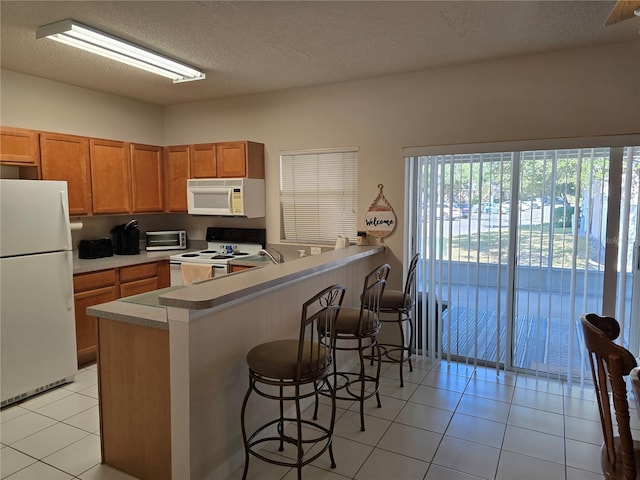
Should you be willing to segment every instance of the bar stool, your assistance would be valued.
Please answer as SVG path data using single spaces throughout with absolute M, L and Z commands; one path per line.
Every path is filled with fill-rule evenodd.
M 345 288 L 340 285 L 334 285 L 323 290 L 303 304 L 299 338 L 280 340 L 257 345 L 248 352 L 246 359 L 249 369 L 249 386 L 241 408 L 241 426 L 245 450 L 245 464 L 242 479 L 247 477 L 250 454 L 269 463 L 297 468 L 297 476 L 300 480 L 302 467 L 316 459 L 328 449 L 332 468 L 336 467 L 332 447 L 332 438 L 335 420 L 335 393 L 327 380 L 333 360 L 333 346 L 335 335 L 335 322 L 345 294 Z M 245 423 L 245 414 L 248 401 L 253 391 L 262 398 L 279 401 L 279 415 L 258 428 L 248 435 Z M 301 419 L 301 400 L 314 396 L 316 404 L 313 420 L 317 420 L 318 390 L 322 388 L 327 388 L 332 401 L 330 422 L 328 426 L 315 421 Z M 260 448 L 277 442 L 279 451 L 283 451 L 285 442 L 293 445 L 297 450 L 295 461 L 279 460 L 261 453 Z M 295 412 L 285 412 L 284 401 L 294 401 Z
M 336 321 L 334 351 L 358 351 L 360 367 L 358 372 L 337 371 L 337 362 L 334 363 L 333 382 L 334 395 L 337 399 L 346 400 L 357 400 L 360 404 L 361 431 L 365 431 L 364 416 L 364 401 L 376 395 L 378 408 L 382 407 L 378 390 L 381 367 L 381 363 L 379 360 L 376 374 L 372 375 L 365 374 L 365 362 L 364 351 L 369 348 L 376 349 L 378 360 L 382 359 L 377 342 L 377 335 L 380 328 L 379 316 L 380 312 L 380 302 L 390 269 L 389 264 L 382 264 L 365 277 L 360 308 L 342 307 Z M 365 393 L 366 382 L 373 383 L 374 388 Z M 325 390 L 321 394 L 328 395 Z
M 414 328 L 412 314 L 415 304 L 415 283 L 419 254 L 416 253 L 410 263 L 403 290 L 384 289 L 380 305 L 380 323 L 397 324 L 400 336 L 399 344 L 379 343 L 382 353 L 382 361 L 389 363 L 399 363 L 400 369 L 400 386 L 404 387 L 403 376 L 403 365 L 405 360 L 409 363 L 409 371 L 413 371 L 411 360 L 414 337 Z M 409 343 L 405 342 L 405 324 L 409 330 Z M 371 360 L 372 365 L 374 360 L 372 353 Z

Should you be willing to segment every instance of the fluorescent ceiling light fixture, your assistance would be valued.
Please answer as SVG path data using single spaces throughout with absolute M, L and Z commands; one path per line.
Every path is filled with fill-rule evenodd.
M 38 27 L 36 34 L 36 39 L 47 38 L 78 48 L 172 79 L 174 83 L 204 79 L 205 75 L 202 71 L 116 37 L 69 19 Z

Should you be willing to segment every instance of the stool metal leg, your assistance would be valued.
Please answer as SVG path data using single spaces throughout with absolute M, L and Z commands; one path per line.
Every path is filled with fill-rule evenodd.
M 381 349 L 380 345 L 376 341 L 377 359 L 378 363 L 375 383 L 376 393 L 377 404 L 378 408 L 382 408 L 379 391 L 379 386 L 382 360 L 381 355 Z
M 398 323 L 400 334 L 400 358 L 399 362 L 400 366 L 400 387 L 404 387 L 403 374 L 404 353 L 405 339 L 404 330 L 402 320 L 402 315 L 400 312 L 398 315 Z
M 360 387 L 361 385 L 359 402 L 360 406 L 360 411 L 361 431 L 365 431 L 364 414 L 364 400 L 365 378 L 365 368 L 363 352 L 362 345 L 362 339 L 358 339 L 358 351 L 360 363 Z
M 278 424 L 278 428 L 277 428 L 280 438 L 279 452 L 284 450 L 283 442 L 284 436 L 284 410 L 283 391 L 283 387 L 281 384 L 279 388 L 280 395 L 279 406 L 280 420 Z
M 249 382 L 249 386 L 244 398 L 241 409 L 241 428 L 243 439 L 244 446 L 245 450 L 245 461 L 242 479 L 245 480 L 247 476 L 250 456 L 247 436 L 245 424 L 244 420 L 246 407 L 249 397 L 253 389 L 253 381 L 250 377 Z
M 409 315 L 407 320 L 408 322 L 409 329 L 410 335 L 409 333 L 408 354 L 408 360 L 410 371 L 411 372 L 413 372 L 412 362 L 411 361 L 413 344 L 414 340 L 414 332 L 413 319 L 411 315 Z
M 331 443 L 329 445 L 329 452 L 331 463 L 331 468 L 336 468 L 336 464 L 333 452 L 333 433 L 335 425 L 336 407 L 336 402 L 335 389 L 331 387 L 331 383 L 328 379 L 328 377 L 325 377 L 324 381 L 331 393 L 332 406 L 331 409 L 331 417 L 329 430 L 330 430 Z M 317 410 L 317 403 L 316 408 Z
M 296 443 L 297 449 L 297 476 L 298 480 L 302 480 L 302 464 L 304 453 L 303 447 L 302 432 L 301 414 L 300 403 L 300 387 L 298 384 L 295 388 L 296 393 L 295 396 L 296 421 L 297 433 L 297 439 Z

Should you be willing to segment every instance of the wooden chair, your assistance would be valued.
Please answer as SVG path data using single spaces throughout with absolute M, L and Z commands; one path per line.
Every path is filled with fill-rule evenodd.
M 332 438 L 335 419 L 335 392 L 328 380 L 331 365 L 334 361 L 332 347 L 335 337 L 335 324 L 345 293 L 345 287 L 334 285 L 323 290 L 303 304 L 299 338 L 278 340 L 257 345 L 248 352 L 246 359 L 249 369 L 249 385 L 241 409 L 241 427 L 245 450 L 245 461 L 243 479 L 247 477 L 250 455 L 269 463 L 296 468 L 298 480 L 302 478 L 302 467 L 313 461 L 328 450 L 332 468 L 336 467 L 332 447 Z M 248 400 L 253 392 L 263 398 L 279 401 L 279 415 L 249 433 L 245 423 L 245 416 Z M 327 388 L 332 401 L 329 425 L 317 423 L 318 391 Z M 279 451 L 284 451 L 284 443 L 293 445 L 296 449 L 296 458 L 290 461 L 269 454 L 265 447 L 277 445 Z M 315 396 L 316 410 L 312 421 L 301 419 L 301 400 Z M 291 417 L 286 415 L 284 402 L 293 402 L 296 407 Z
M 613 342 L 618 336 L 620 332 L 619 324 L 615 319 L 594 314 L 584 314 L 581 319 L 584 341 L 588 352 L 598 405 L 604 441 L 601 451 L 601 461 L 603 473 L 607 479 L 616 479 L 635 480 L 637 476 L 637 468 L 640 464 L 640 442 L 634 441 L 631 435 L 628 401 L 624 376 L 628 375 L 636 365 L 635 358 L 629 351 Z M 609 384 L 612 391 L 613 401 L 619 436 L 614 437 L 609 392 Z
M 634 398 L 636 406 L 637 414 L 640 415 L 640 367 L 636 367 L 630 371 L 629 377 L 631 381 L 633 393 L 634 393 Z M 640 467 L 640 465 L 637 466 Z

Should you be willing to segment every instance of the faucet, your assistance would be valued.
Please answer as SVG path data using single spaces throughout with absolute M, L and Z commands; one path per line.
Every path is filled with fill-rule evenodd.
M 269 250 L 269 249 L 262 249 L 257 253 L 262 256 L 266 256 L 275 264 L 280 264 L 284 262 L 284 257 L 282 253 L 277 250 L 273 248 L 270 249 L 277 254 L 278 255 L 277 259 Z

